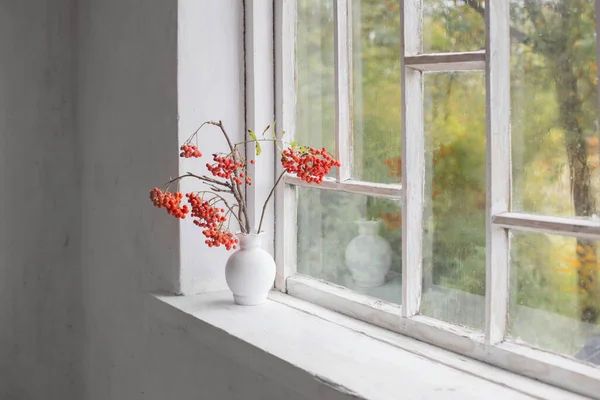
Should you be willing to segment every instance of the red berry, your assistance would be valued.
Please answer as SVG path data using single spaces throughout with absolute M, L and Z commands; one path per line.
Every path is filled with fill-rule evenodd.
M 324 177 L 328 174 L 332 167 L 339 167 L 341 164 L 336 160 L 324 149 L 309 148 L 305 151 L 301 152 L 296 149 L 288 148 L 283 151 L 281 161 L 286 172 L 294 174 L 303 180 L 309 183 L 321 183 Z

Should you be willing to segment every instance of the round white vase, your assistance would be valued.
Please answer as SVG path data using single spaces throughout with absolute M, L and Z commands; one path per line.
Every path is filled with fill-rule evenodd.
M 238 234 L 239 244 L 239 249 L 230 256 L 226 263 L 225 274 L 227 283 L 233 294 L 235 304 L 250 306 L 262 304 L 266 301 L 268 293 L 272 287 L 274 282 L 276 271 L 276 266 L 272 256 L 268 252 L 261 248 L 261 241 L 265 234 L 249 233 L 251 234 Z
M 345 255 L 345 259 L 346 265 L 351 274 L 353 279 L 357 286 L 365 288 L 378 287 L 384 285 L 386 276 L 390 269 L 392 258 L 392 252 L 391 247 L 387 241 L 378 234 L 380 224 L 380 220 L 370 221 L 361 220 L 356 222 L 358 226 L 359 235 L 350 241 L 346 248 Z

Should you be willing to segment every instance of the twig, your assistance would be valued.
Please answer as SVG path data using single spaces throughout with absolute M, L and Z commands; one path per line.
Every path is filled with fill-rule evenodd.
M 249 221 L 244 197 L 240 185 L 231 178 L 231 184 L 233 187 L 234 196 L 235 196 L 241 209 L 241 213 L 240 217 L 243 215 L 245 221 L 245 225 L 241 227 L 245 229 L 245 233 L 249 233 L 250 231 Z M 208 121 L 207 123 L 219 127 L 223 134 L 226 140 L 232 154 L 234 158 L 234 162 L 238 162 L 238 156 L 236 153 L 236 147 L 232 143 L 221 121 L 217 122 L 212 121 Z M 236 170 L 234 173 L 236 178 L 239 178 Z
M 219 127 L 223 134 L 227 142 L 231 152 L 233 152 L 234 151 L 234 147 L 228 135 L 223 126 L 222 121 L 217 122 L 213 121 L 208 121 L 203 124 L 208 124 L 213 125 Z
M 283 177 L 285 175 L 286 171 L 284 170 L 280 175 L 275 183 L 272 188 L 263 206 L 262 210 L 259 225 L 257 234 L 258 232 L 260 234 L 263 221 L 263 220 L 267 205 L 272 196 L 273 195 L 276 188 Z
M 233 212 L 233 208 L 235 208 L 235 204 L 232 208 L 229 204 L 226 199 L 219 195 L 215 193 L 208 191 L 198 191 L 197 194 L 204 193 L 209 193 L 216 196 L 207 201 L 209 201 L 210 202 L 217 198 L 224 203 L 225 207 L 235 216 L 240 226 L 242 225 L 240 219 L 236 216 L 234 210 Z
M 232 192 L 239 206 L 237 218 L 241 220 L 244 215 L 244 210 L 243 208 L 244 200 L 241 194 L 239 186 L 234 182 L 233 178 L 231 178 L 231 183 L 233 186 L 233 190 Z M 241 229 L 243 233 L 248 233 L 249 229 L 246 229 L 248 224 L 247 223 L 247 216 L 246 219 L 246 224 L 242 224 L 240 221 L 240 230 Z
M 212 191 L 217 192 L 231 193 L 231 190 L 220 189 L 213 186 L 207 184 L 207 185 Z
M 163 186 L 168 188 L 171 184 L 180 180 L 187 177 L 193 177 L 200 180 L 216 185 L 223 186 L 231 190 L 231 184 L 227 182 L 222 182 L 206 176 L 201 176 L 193 174 L 193 173 L 188 172 L 184 175 L 182 175 L 172 179 L 165 183 Z

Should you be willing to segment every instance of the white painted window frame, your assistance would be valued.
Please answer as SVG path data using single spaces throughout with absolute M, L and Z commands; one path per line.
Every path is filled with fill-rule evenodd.
M 422 54 L 422 0 L 400 0 L 401 22 L 403 27 L 401 56 L 403 97 L 402 159 L 404 163 L 402 181 L 405 186 L 352 180 L 351 51 L 350 25 L 352 0 L 332 0 L 334 4 L 334 31 L 336 111 L 336 156 L 342 164 L 334 179 L 327 179 L 317 188 L 403 200 L 403 231 L 417 234 L 403 234 L 402 249 L 402 305 L 390 304 L 317 279 L 296 274 L 296 188 L 309 185 L 295 177 L 285 176 L 285 182 L 275 193 L 275 254 L 278 267 L 275 288 L 290 295 L 367 322 L 583 395 L 599 398 L 600 370 L 565 357 L 536 349 L 506 339 L 509 296 L 509 230 L 538 232 L 600 239 L 600 222 L 596 220 L 542 216 L 510 212 L 510 53 L 509 2 L 505 0 L 486 0 L 486 50 L 460 53 Z M 423 71 L 484 70 L 486 75 L 487 131 L 486 294 L 486 317 L 484 334 L 419 314 L 422 288 L 422 228 L 425 176 L 425 149 L 423 125 Z M 286 140 L 293 140 L 295 132 L 295 70 L 296 0 L 274 0 L 275 76 L 275 114 L 279 129 L 286 130 Z M 276 162 L 275 175 L 281 172 L 281 166 Z M 596 0 L 596 9 L 600 10 L 600 0 Z
M 244 4 L 245 50 L 245 110 L 246 128 L 260 133 L 267 127 L 274 123 L 274 71 L 273 54 L 274 50 L 273 31 L 274 27 L 273 2 L 261 0 L 246 0 Z M 248 164 L 248 174 L 253 177 L 253 184 L 246 187 L 246 196 L 248 204 L 248 213 L 251 227 L 257 230 L 263 206 L 275 181 L 275 147 L 273 142 L 265 141 L 261 142 L 262 153 L 256 157 L 256 144 L 252 142 L 248 132 L 246 132 L 246 159 L 251 160 L 255 159 L 255 164 Z M 262 229 L 268 237 L 264 241 L 268 246 L 268 250 L 273 254 L 274 213 L 275 211 L 274 202 L 270 201 L 266 206 L 264 220 Z

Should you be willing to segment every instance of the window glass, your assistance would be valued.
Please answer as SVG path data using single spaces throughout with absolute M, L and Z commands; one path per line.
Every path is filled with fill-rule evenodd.
M 297 236 L 298 272 L 307 275 L 341 285 L 365 294 L 395 303 L 401 303 L 401 227 L 402 219 L 399 200 L 390 200 L 315 188 L 297 187 Z
M 598 121 L 596 48 L 593 0 L 561 0 L 552 2 L 540 1 L 515 1 L 511 3 L 511 54 L 512 180 L 512 210 L 550 215 L 588 217 L 597 212 L 600 185 Z
M 297 0 L 297 11 L 296 64 L 296 125 L 295 140 L 300 144 L 318 148 L 325 147 L 333 153 L 335 141 L 335 88 L 334 65 L 334 35 L 333 2 L 318 0 Z
M 423 53 L 475 51 L 485 49 L 485 26 L 483 14 L 484 10 L 484 0 L 423 0 Z
M 485 77 L 482 71 L 461 72 L 425 73 L 424 78 L 424 106 L 426 153 L 426 185 L 425 189 L 423 239 L 424 244 L 422 313 L 450 322 L 479 329 L 483 329 L 484 313 L 486 243 L 486 140 L 485 117 Z
M 353 15 L 352 19 L 353 119 L 353 149 L 354 153 L 353 178 L 370 182 L 399 183 L 401 174 L 399 166 L 401 153 L 401 137 L 402 127 L 401 122 L 402 106 L 401 102 L 400 25 L 400 17 L 399 2 L 385 2 L 369 0 L 351 1 Z
M 600 366 L 600 328 L 597 324 L 600 301 L 600 286 L 597 253 L 599 246 L 597 241 L 584 240 L 571 237 L 533 233 L 513 232 L 511 236 L 511 283 L 509 333 L 511 338 L 518 339 L 536 347 L 566 355 Z

